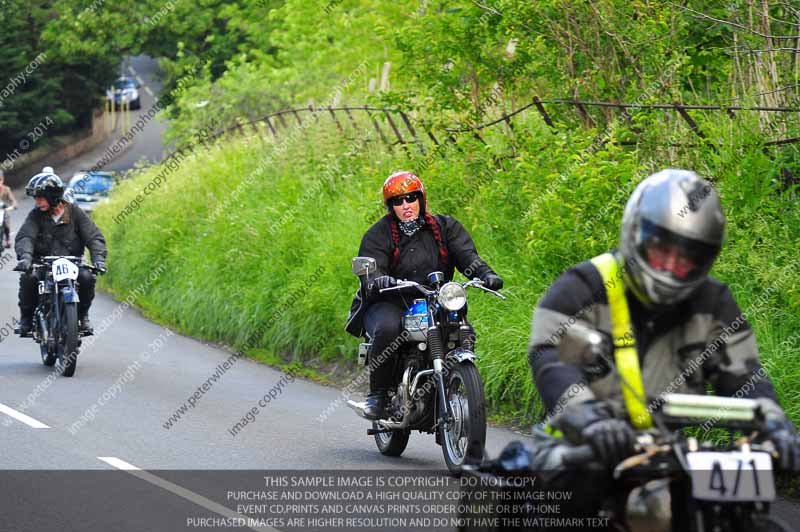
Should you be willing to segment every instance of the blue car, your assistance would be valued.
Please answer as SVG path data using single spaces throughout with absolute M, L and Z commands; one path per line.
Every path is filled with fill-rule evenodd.
M 77 172 L 71 179 L 69 183 L 65 194 L 68 198 L 71 196 L 72 202 L 76 204 L 87 213 L 91 213 L 99 204 L 108 200 L 109 191 L 114 187 L 114 180 L 111 172 L 94 172 Z

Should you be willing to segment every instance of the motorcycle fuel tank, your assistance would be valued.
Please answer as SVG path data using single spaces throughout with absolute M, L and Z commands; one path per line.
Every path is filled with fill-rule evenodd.
M 412 305 L 404 313 L 403 322 L 404 328 L 409 334 L 409 339 L 413 341 L 420 342 L 426 341 L 427 337 L 427 331 L 429 326 L 428 319 L 428 309 L 426 299 L 415 299 Z

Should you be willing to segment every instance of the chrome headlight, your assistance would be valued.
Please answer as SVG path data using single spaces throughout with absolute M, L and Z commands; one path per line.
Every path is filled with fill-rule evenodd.
M 454 282 L 450 282 L 443 285 L 440 290 L 438 296 L 439 303 L 448 311 L 456 311 L 462 309 L 466 303 L 466 290 L 459 284 Z

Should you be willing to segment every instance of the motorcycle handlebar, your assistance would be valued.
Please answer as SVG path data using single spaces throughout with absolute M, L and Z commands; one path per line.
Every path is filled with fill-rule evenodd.
M 392 291 L 399 290 L 405 288 L 413 288 L 415 287 L 427 295 L 429 291 L 422 285 L 413 281 L 399 280 L 395 286 L 390 287 L 378 290 L 381 294 L 388 291 Z
M 72 261 L 82 262 L 83 261 L 83 257 L 77 256 L 43 256 L 40 260 L 47 261 L 54 261 L 58 259 L 66 259 Z
M 79 266 L 88 269 L 94 273 L 102 275 L 106 273 L 107 269 L 101 269 L 94 265 L 90 265 L 83 262 L 83 257 L 73 256 L 45 256 L 40 258 L 43 262 L 32 263 L 31 266 L 32 269 L 47 267 L 54 261 L 58 259 L 66 259 L 76 263 Z
M 579 465 L 587 463 L 593 460 L 595 456 L 593 448 L 588 443 L 583 445 L 575 446 L 565 450 L 562 455 L 562 463 L 565 465 Z
M 572 446 L 565 449 L 561 455 L 563 465 L 574 466 L 578 466 L 586 464 L 595 459 L 595 453 L 592 447 L 588 444 L 581 444 L 583 445 Z M 751 443 L 748 444 L 751 451 L 767 452 L 775 458 L 776 454 L 773 446 L 756 443 Z M 637 448 L 644 449 L 649 445 L 653 444 L 652 438 L 641 435 L 637 439 Z M 687 450 L 684 446 L 684 450 Z
M 389 291 L 399 290 L 399 289 L 416 287 L 422 292 L 427 295 L 434 293 L 435 291 L 429 289 L 417 282 L 404 280 L 398 280 L 397 285 L 379 290 L 379 293 L 383 293 Z M 490 293 L 498 297 L 503 300 L 506 300 L 505 296 L 498 292 L 490 289 L 483 286 L 484 282 L 478 279 L 473 279 L 462 284 L 463 288 L 475 287 Z

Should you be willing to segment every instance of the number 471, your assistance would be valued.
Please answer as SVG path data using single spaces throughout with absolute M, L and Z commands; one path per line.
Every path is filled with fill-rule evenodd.
M 722 466 L 719 461 L 714 461 L 712 468 L 709 485 L 709 489 L 717 491 L 724 497 L 727 492 Z M 737 460 L 738 464 L 734 485 L 730 495 L 736 497 L 738 494 L 743 467 L 745 464 L 744 460 Z M 761 495 L 758 477 L 758 472 L 756 467 L 755 460 L 752 459 L 745 463 L 752 469 L 755 492 L 756 497 Z

